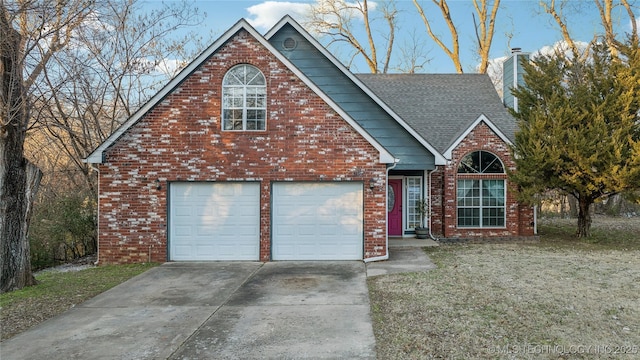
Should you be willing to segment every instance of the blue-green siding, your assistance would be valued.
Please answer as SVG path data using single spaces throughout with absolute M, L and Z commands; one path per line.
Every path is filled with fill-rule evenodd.
M 328 59 L 302 36 L 292 26 L 286 25 L 270 38 L 269 42 L 285 56 L 326 94 L 346 112 L 366 131 L 371 135 L 394 156 L 401 160 L 395 168 L 399 170 L 418 169 L 430 170 L 435 168 L 435 157 L 360 88 L 343 73 Z M 296 39 L 297 45 L 293 50 L 284 50 L 283 41 L 288 38 Z
M 514 97 L 511 93 L 511 89 L 524 85 L 524 81 L 523 74 L 524 76 L 523 61 L 529 61 L 529 55 L 526 53 L 515 53 L 503 63 L 503 101 L 504 105 L 511 108 L 515 108 L 515 104 L 516 102 Z M 516 66 L 515 76 L 514 80 L 514 66 Z

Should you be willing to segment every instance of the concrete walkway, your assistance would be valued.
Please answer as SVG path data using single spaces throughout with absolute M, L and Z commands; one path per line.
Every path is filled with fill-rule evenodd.
M 385 261 L 367 263 L 367 277 L 409 272 L 426 272 L 437 267 L 429 258 L 423 250 L 424 247 L 429 247 L 438 246 L 438 243 L 430 239 L 423 240 L 412 238 L 389 238 L 389 259 Z

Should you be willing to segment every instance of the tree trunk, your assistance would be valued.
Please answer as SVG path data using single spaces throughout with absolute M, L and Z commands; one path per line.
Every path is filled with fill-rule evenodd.
M 590 236 L 590 229 L 592 221 L 590 211 L 590 206 L 592 205 L 593 201 L 581 196 L 578 199 L 578 228 L 576 234 L 578 238 L 585 238 Z
M 10 24 L 5 9 L 0 5 L 0 249 L 0 293 L 22 288 L 36 283 L 31 271 L 28 235 L 28 227 L 32 207 L 31 204 L 38 187 L 42 175 L 39 169 L 24 159 L 23 154 L 27 123 L 29 117 L 26 90 L 23 83 L 20 44 L 20 36 Z
M 567 199 L 569 206 L 569 217 L 574 218 L 578 216 L 578 211 L 579 213 L 578 206 L 578 202 L 576 198 L 576 197 L 571 194 L 567 194 Z
M 2 229 L 2 272 L 0 293 L 11 291 L 36 284 L 36 279 L 32 276 L 31 265 L 30 246 L 28 236 L 28 232 L 33 206 L 33 202 L 42 177 L 42 172 L 33 163 L 25 162 L 25 181 L 24 191 L 21 196 L 14 196 L 12 201 L 15 206 L 11 206 L 7 203 L 3 203 L 0 207 L 0 214 L 9 209 L 9 213 L 2 214 L 0 221 L 0 229 Z

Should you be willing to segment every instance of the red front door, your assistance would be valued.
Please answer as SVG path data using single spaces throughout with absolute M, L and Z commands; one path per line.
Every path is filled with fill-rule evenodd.
M 388 197 L 387 201 L 388 207 L 388 236 L 401 236 L 403 231 L 402 216 L 402 179 L 390 179 L 388 182 Z

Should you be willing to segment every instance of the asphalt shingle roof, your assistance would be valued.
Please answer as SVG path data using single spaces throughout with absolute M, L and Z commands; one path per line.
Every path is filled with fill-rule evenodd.
M 409 125 L 439 151 L 443 153 L 482 113 L 506 136 L 513 142 L 517 125 L 515 120 L 503 105 L 489 77 L 483 74 L 357 74 L 356 76 Z

